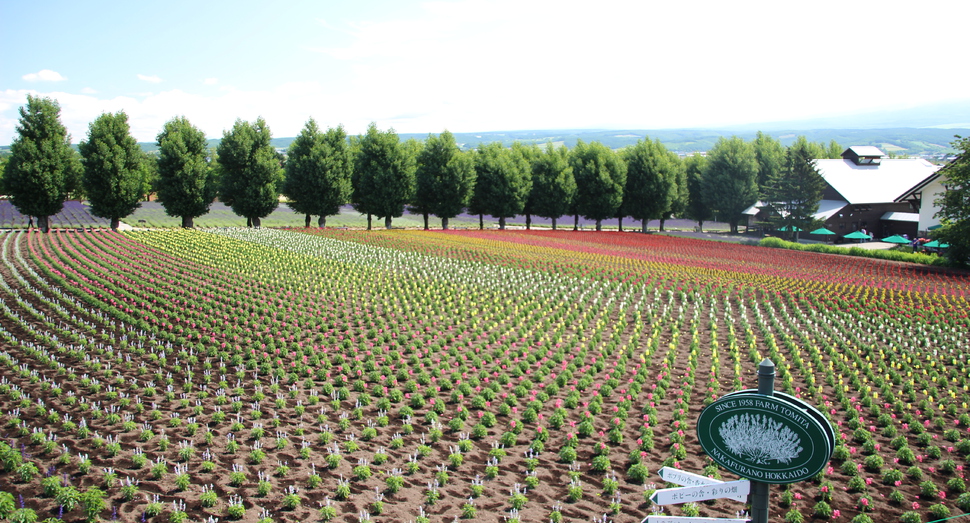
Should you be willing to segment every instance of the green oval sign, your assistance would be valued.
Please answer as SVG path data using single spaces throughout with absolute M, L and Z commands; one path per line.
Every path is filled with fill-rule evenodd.
M 833 451 L 828 434 L 818 420 L 800 407 L 780 398 L 756 394 L 732 394 L 720 398 L 702 411 L 697 421 L 697 434 L 702 448 L 714 461 L 729 471 L 748 479 L 774 484 L 786 484 L 810 479 L 825 467 Z

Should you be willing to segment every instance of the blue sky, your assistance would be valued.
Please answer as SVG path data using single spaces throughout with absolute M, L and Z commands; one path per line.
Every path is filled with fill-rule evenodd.
M 182 114 L 212 137 L 218 137 L 238 119 L 265 118 L 276 137 L 295 136 L 310 116 L 323 127 L 343 125 L 350 134 L 363 132 L 369 122 L 401 132 L 480 131 L 581 128 L 640 129 L 708 127 L 820 117 L 970 98 L 967 72 L 962 60 L 970 2 L 930 0 L 919 3 L 821 0 L 809 3 L 766 1 L 488 0 L 422 1 L 396 0 L 254 2 L 250 1 L 83 2 L 0 0 L 0 144 L 9 144 L 28 93 L 54 97 L 62 106 L 62 119 L 77 143 L 85 138 L 88 124 L 102 112 L 125 110 L 138 141 L 153 141 L 166 120 Z

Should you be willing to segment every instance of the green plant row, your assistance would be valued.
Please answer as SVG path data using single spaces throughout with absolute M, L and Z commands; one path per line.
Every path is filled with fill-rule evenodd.
M 928 265 L 937 266 L 947 266 L 947 258 L 931 254 L 890 250 L 872 250 L 859 247 L 847 247 L 825 244 L 805 244 L 790 242 L 774 237 L 768 237 L 760 240 L 759 245 L 765 247 L 814 252 L 829 254 L 836 254 L 871 258 Z

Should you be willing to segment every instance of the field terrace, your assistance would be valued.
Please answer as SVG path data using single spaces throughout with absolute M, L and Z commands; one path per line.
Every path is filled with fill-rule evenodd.
M 663 464 L 721 477 L 698 445 L 693 422 L 704 405 L 727 392 L 756 386 L 756 366 L 767 356 L 778 366 L 777 388 L 816 404 L 832 421 L 841 443 L 829 468 L 813 481 L 772 488 L 772 515 L 797 511 L 810 521 L 828 507 L 838 521 L 866 512 L 890 522 L 906 511 L 958 510 L 970 454 L 970 379 L 966 361 L 970 283 L 968 275 L 880 261 L 627 233 L 555 231 L 401 231 L 216 229 L 207 231 L 3 233 L 0 403 L 4 442 L 0 446 L 0 488 L 43 517 L 83 520 L 84 506 L 70 506 L 71 496 L 98 488 L 104 492 L 103 519 L 169 521 L 173 518 L 293 521 L 341 520 L 446 521 L 476 513 L 480 520 L 548 520 L 637 522 L 655 509 L 644 498 L 663 485 L 656 473 Z M 721 500 L 665 509 L 667 514 L 733 517 L 743 504 Z

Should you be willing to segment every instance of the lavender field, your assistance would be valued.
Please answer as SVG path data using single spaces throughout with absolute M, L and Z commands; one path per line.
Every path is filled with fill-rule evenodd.
M 109 226 L 109 221 L 91 214 L 86 203 L 79 201 L 66 201 L 62 212 L 52 217 L 50 225 L 54 228 L 97 228 Z M 180 218 L 168 216 L 159 202 L 142 202 L 141 207 L 131 215 L 122 219 L 123 223 L 135 228 L 173 228 L 181 225 Z M 209 213 L 195 220 L 195 225 L 200 228 L 245 226 L 245 219 L 237 216 L 227 205 L 217 202 L 212 205 Z M 286 204 L 282 204 L 262 222 L 264 227 L 303 227 L 304 216 L 293 212 Z M 28 217 L 22 214 L 7 200 L 0 200 L 0 229 L 15 229 L 28 227 Z M 366 216 L 356 212 L 350 205 L 345 205 L 339 215 L 328 218 L 327 225 L 334 227 L 366 227 Z M 408 228 L 423 227 L 423 216 L 407 213 L 393 220 L 393 227 Z M 480 220 L 477 215 L 462 214 L 450 220 L 451 228 L 477 228 Z M 692 230 L 697 223 L 689 220 L 667 220 L 665 226 L 668 230 Z M 551 220 L 533 215 L 532 224 L 537 227 L 551 227 Z M 506 220 L 509 227 L 522 227 L 526 224 L 524 215 Z M 572 229 L 574 221 L 572 217 L 562 217 L 557 224 L 561 229 Z M 726 224 L 709 222 L 704 224 L 707 230 L 725 230 Z M 633 230 L 639 228 L 640 223 L 626 218 L 623 224 L 626 229 Z M 580 218 L 579 227 L 588 231 L 594 227 L 593 221 Z M 485 228 L 497 228 L 497 219 L 486 215 Z M 603 228 L 615 229 L 618 224 L 616 219 L 603 220 Z M 441 227 L 440 219 L 431 216 L 429 222 L 430 227 L 436 229 Z M 373 219 L 374 228 L 383 228 L 383 220 Z M 659 222 L 654 220 L 649 223 L 650 230 L 659 229 Z M 311 223 L 316 225 L 316 216 Z

